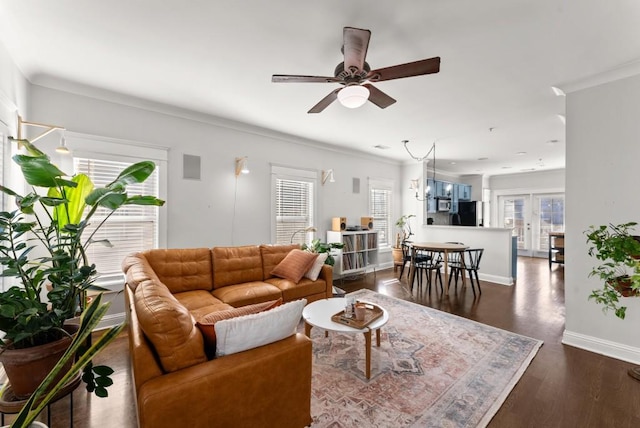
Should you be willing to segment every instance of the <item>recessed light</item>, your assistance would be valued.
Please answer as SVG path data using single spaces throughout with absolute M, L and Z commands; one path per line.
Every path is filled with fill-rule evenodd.
M 451 161 L 450 163 L 451 165 L 455 165 L 457 163 L 455 161 Z
M 528 152 L 522 151 L 518 152 L 516 152 L 516 155 L 521 156 L 526 154 Z
M 513 167 L 509 166 L 504 166 L 500 168 L 504 169 L 510 169 Z
M 490 159 L 487 157 L 481 157 L 476 160 L 481 161 L 482 161 Z
M 380 150 L 385 150 L 390 149 L 390 146 L 382 145 L 376 145 L 374 146 L 373 147 Z

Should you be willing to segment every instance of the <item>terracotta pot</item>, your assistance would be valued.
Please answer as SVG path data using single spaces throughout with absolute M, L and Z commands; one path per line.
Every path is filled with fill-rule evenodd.
M 0 361 L 3 364 L 6 374 L 15 396 L 19 399 L 28 399 L 59 360 L 71 343 L 71 338 L 67 337 L 63 337 L 62 339 L 46 344 L 28 348 L 20 349 L 5 348 L 0 355 Z M 71 359 L 55 381 L 50 385 L 52 386 L 68 371 L 74 361 Z M 76 332 L 79 326 L 71 326 L 65 326 L 65 330 L 73 334 Z
M 403 259 L 402 249 L 400 248 L 392 248 L 392 255 L 394 263 L 395 264 L 401 264 Z
M 631 297 L 640 295 L 640 291 L 634 290 L 631 286 L 631 281 L 629 277 L 621 277 L 614 281 L 610 282 L 614 289 L 620 293 L 624 297 Z

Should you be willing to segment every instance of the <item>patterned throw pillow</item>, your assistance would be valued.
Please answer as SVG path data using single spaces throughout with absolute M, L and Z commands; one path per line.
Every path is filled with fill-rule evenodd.
M 282 298 L 279 299 L 262 303 L 254 304 L 231 309 L 213 312 L 201 317 L 196 323 L 196 325 L 202 333 L 204 338 L 206 352 L 210 357 L 214 355 L 216 350 L 216 335 L 214 326 L 216 322 L 245 315 L 253 314 L 269 310 L 282 305 Z
M 304 251 L 297 249 L 295 249 L 290 251 L 284 259 L 272 270 L 271 275 L 272 275 L 289 280 L 297 284 L 300 280 L 313 264 L 317 258 L 318 254 Z

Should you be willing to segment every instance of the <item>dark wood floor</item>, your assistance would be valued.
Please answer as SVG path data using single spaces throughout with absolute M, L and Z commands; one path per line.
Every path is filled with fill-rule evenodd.
M 527 370 L 489 425 L 494 428 L 501 427 L 640 427 L 640 383 L 626 374 L 631 364 L 560 344 L 564 327 L 564 272 L 562 266 L 554 265 L 550 272 L 546 259 L 520 258 L 518 264 L 518 282 L 512 287 L 482 282 L 482 296 L 474 299 L 471 288 L 461 289 L 445 298 L 434 289 L 429 297 L 423 290 L 410 292 L 405 279 L 399 281 L 392 269 L 383 271 L 335 284 L 349 291 L 364 288 L 412 301 L 510 331 L 543 340 L 544 344 Z M 127 338 L 123 335 L 98 357 L 116 369 L 115 383 L 108 398 L 88 397 L 83 389 L 74 392 L 74 426 L 78 428 L 118 427 L 133 428 L 136 424 L 128 361 Z M 64 399 L 54 405 L 52 428 L 68 426 L 68 401 Z

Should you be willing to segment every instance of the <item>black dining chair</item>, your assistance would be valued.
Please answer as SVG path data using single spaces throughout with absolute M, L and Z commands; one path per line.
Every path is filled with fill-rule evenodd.
M 402 255 L 402 263 L 400 273 L 398 279 L 402 278 L 404 270 L 406 264 L 411 262 L 411 253 L 412 249 L 411 245 L 412 241 L 405 240 L 401 243 Z M 416 254 L 416 261 L 420 261 L 420 255 Z M 409 276 L 409 270 L 407 274 Z
M 430 294 L 434 276 L 436 283 L 439 282 L 442 293 L 443 291 L 443 284 L 441 272 L 442 265 L 435 252 L 428 250 L 417 250 L 416 257 L 416 271 L 418 278 L 418 287 L 421 289 L 423 276 L 426 276 L 427 284 L 427 292 Z
M 449 260 L 449 267 L 451 271 L 449 278 L 449 287 L 451 284 L 452 277 L 455 281 L 455 289 L 457 290 L 458 277 L 461 275 L 465 276 L 465 269 L 468 274 L 474 296 L 476 295 L 475 288 L 477 284 L 478 292 L 481 295 L 481 290 L 478 272 L 483 252 L 483 249 L 468 249 L 461 253 L 452 253 L 457 256 L 457 260 Z M 465 258 L 462 261 L 461 258 Z

